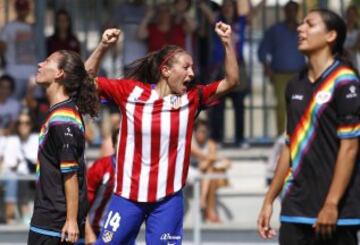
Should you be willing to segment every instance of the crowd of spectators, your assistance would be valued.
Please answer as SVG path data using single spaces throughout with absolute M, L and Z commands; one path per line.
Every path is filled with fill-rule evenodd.
M 251 78 L 247 72 L 248 67 L 244 52 L 247 32 L 253 18 L 265 4 L 267 0 L 257 1 L 259 5 L 253 6 L 251 0 L 224 0 L 220 6 L 211 1 L 174 0 L 148 7 L 143 0 L 129 1 L 125 1 L 115 6 L 109 20 L 109 25 L 121 28 L 124 32 L 124 39 L 120 42 L 121 47 L 110 53 L 110 62 L 116 57 L 122 57 L 122 67 L 118 75 L 125 73 L 129 64 L 133 61 L 168 44 L 175 44 L 185 49 L 195 57 L 196 77 L 203 83 L 215 80 L 223 76 L 224 71 L 222 67 L 224 56 L 220 43 L 213 30 L 214 23 L 222 21 L 231 25 L 233 29 L 238 61 L 240 65 L 241 86 L 226 96 L 231 100 L 235 116 L 233 142 L 236 147 L 248 147 L 244 130 L 244 100 L 251 91 Z M 29 215 L 29 202 L 33 187 L 27 181 L 19 181 L 10 177 L 35 173 L 37 138 L 42 123 L 45 119 L 49 106 L 43 91 L 35 85 L 33 76 L 36 72 L 37 62 L 34 24 L 28 22 L 28 17 L 33 9 L 33 2 L 29 0 L 16 0 L 14 6 L 16 18 L 3 26 L 0 33 L 0 177 L 8 176 L 8 180 L 0 180 L 0 205 L 3 222 L 12 223 L 16 215 L 27 222 Z M 304 56 L 297 51 L 297 42 L 296 31 L 299 6 L 296 2 L 290 1 L 284 7 L 285 20 L 275 24 L 266 31 L 258 51 L 259 60 L 264 66 L 264 71 L 274 87 L 275 96 L 277 100 L 277 135 L 282 135 L 285 126 L 284 111 L 282 99 L 287 80 L 302 69 L 305 63 Z M 215 155 L 216 147 L 224 142 L 224 114 L 225 102 L 223 101 L 207 112 L 209 128 L 204 124 L 200 124 L 194 137 L 206 138 L 207 142 L 198 142 L 199 138 L 194 139 L 193 165 L 201 172 L 206 173 L 215 171 L 215 159 L 206 159 Z M 86 120 L 86 139 L 89 146 L 95 146 L 101 149 L 99 157 L 113 154 L 113 147 L 111 141 L 111 132 L 119 126 L 121 116 L 118 110 L 109 102 L 104 105 L 97 121 Z M 84 54 L 88 53 L 83 47 L 77 36 L 70 13 L 65 9 L 57 9 L 54 14 L 53 27 L 53 34 L 46 38 L 46 51 L 48 55 L 57 50 L 66 49 Z M 357 8 L 350 6 L 346 12 L 346 19 L 348 30 L 347 48 L 355 65 L 360 66 L 360 33 Z M 206 182 L 202 184 L 202 207 L 205 211 L 205 218 L 215 222 L 219 221 L 213 199 L 219 183 Z M 195 152 L 199 146 L 214 150 L 210 154 Z M 201 136 L 201 132 L 206 130 L 206 136 Z M 111 72 L 105 69 L 103 73 Z M 209 162 L 205 167 L 204 162 Z

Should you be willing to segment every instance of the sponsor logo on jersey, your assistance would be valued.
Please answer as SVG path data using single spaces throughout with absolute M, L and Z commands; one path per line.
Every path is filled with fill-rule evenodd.
M 176 240 L 174 241 L 178 240 L 181 240 L 181 236 L 173 235 L 172 235 L 169 233 L 163 233 L 160 238 L 160 240 L 165 241 L 169 241 L 174 240 L 172 241 Z
M 322 91 L 321 91 L 316 94 L 315 99 L 318 104 L 323 104 L 327 102 L 331 99 L 331 94 L 330 92 Z
M 292 100 L 297 100 L 302 101 L 304 97 L 303 95 L 295 94 L 294 93 L 291 97 Z

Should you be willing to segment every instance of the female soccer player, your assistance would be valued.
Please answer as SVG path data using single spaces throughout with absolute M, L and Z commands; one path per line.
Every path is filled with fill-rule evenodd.
M 287 132 L 288 140 L 282 151 L 276 171 L 275 176 L 267 193 L 258 220 L 258 229 L 262 238 L 271 238 L 275 233 L 269 223 L 271 217 L 273 201 L 281 193 L 282 198 L 281 223 L 279 239 L 280 244 L 348 244 L 358 244 L 356 233 L 360 224 L 360 178 L 358 152 L 358 144 L 360 132 L 360 81 L 355 71 L 343 56 L 343 46 L 346 34 L 346 27 L 344 22 L 339 16 L 327 9 L 318 9 L 310 12 L 298 28 L 299 43 L 298 48 L 308 57 L 308 68 L 301 74 L 288 84 L 286 93 L 287 109 Z
M 37 84 L 45 88 L 50 105 L 49 113 L 40 131 L 37 170 L 38 177 L 34 209 L 28 240 L 28 244 L 54 244 L 73 243 L 78 240 L 79 232 L 83 233 L 87 209 L 86 182 L 84 156 L 85 141 L 84 136 L 84 125 L 81 114 L 96 115 L 99 107 L 99 100 L 93 80 L 88 74 L 79 55 L 71 51 L 60 50 L 52 54 L 44 61 L 39 63 L 36 78 Z
M 214 28 L 222 41 L 225 51 L 225 78 L 205 86 L 190 86 L 194 76 L 192 57 L 182 49 L 176 46 L 167 46 L 133 63 L 125 79 L 115 80 L 104 78 L 97 78 L 97 86 L 102 96 L 112 99 L 119 106 L 123 116 L 121 124 L 118 148 L 115 191 L 109 206 L 103 229 L 96 244 L 103 244 L 111 242 L 118 244 L 134 244 L 137 235 L 142 223 L 146 221 L 146 244 L 180 244 L 182 240 L 183 204 L 182 188 L 186 180 L 189 162 L 192 130 L 196 113 L 200 105 L 206 105 L 237 86 L 239 81 L 237 61 L 231 38 L 232 31 L 230 26 L 220 22 Z M 87 69 L 96 72 L 101 58 L 110 45 L 115 42 L 121 31 L 114 29 L 105 31 L 101 42 L 86 63 Z

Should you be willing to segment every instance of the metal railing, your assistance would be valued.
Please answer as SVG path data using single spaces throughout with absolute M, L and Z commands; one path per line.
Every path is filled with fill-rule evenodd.
M 225 179 L 244 178 L 251 178 L 255 176 L 249 175 L 245 175 L 247 176 L 237 174 L 223 173 L 215 173 L 211 174 L 200 174 L 194 178 L 194 183 L 192 184 L 194 192 L 193 195 L 193 212 L 194 210 L 193 219 L 194 217 L 193 224 L 193 245 L 200 245 L 202 242 L 202 218 L 200 202 L 200 190 L 201 186 L 200 185 L 201 181 L 207 179 L 207 180 L 222 179 L 227 178 Z M 0 181 L 12 180 L 31 181 L 35 181 L 37 176 L 33 174 L 31 175 L 0 175 Z

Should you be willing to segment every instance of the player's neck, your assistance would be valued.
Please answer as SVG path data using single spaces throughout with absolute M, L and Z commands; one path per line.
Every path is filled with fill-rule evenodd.
M 309 58 L 309 70 L 308 75 L 311 82 L 315 82 L 330 65 L 334 62 L 334 58 L 331 54 L 330 52 L 320 52 L 315 55 L 311 55 L 307 58 Z
M 60 86 L 56 84 L 52 84 L 51 86 L 47 87 L 46 91 L 46 95 L 48 99 L 50 106 L 51 107 L 61 102 L 68 100 L 70 97 L 65 93 L 64 88 L 63 86 Z
M 160 80 L 157 84 L 155 88 L 155 90 L 158 94 L 160 98 L 162 98 L 170 94 L 171 94 L 171 92 L 170 88 L 165 80 Z

